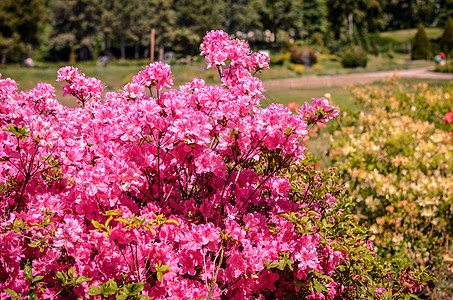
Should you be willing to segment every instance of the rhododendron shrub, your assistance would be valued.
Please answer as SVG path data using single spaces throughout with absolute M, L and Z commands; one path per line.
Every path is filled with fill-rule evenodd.
M 407 268 L 403 273 L 393 273 L 375 258 L 372 246 L 354 223 L 333 172 L 315 171 L 306 161 L 304 140 L 310 127 L 336 117 L 339 111 L 325 99 L 314 99 L 292 114 L 289 108 L 276 104 L 263 108 L 259 106 L 264 91 L 260 80 L 252 75 L 268 66 L 268 57 L 251 52 L 246 42 L 231 39 L 223 31 L 214 31 L 207 34 L 201 47 L 209 66 L 218 69 L 222 85 L 208 86 L 198 78 L 174 90 L 170 67 L 162 63 L 151 64 L 138 74 L 120 91 L 103 94 L 100 81 L 86 76 L 73 66 L 59 69 L 57 80 L 66 82 L 63 90 L 77 99 L 81 107 L 71 108 L 63 106 L 55 99 L 53 86 L 42 83 L 28 92 L 20 92 L 12 79 L 0 79 L 0 190 L 0 298 L 63 299 L 259 299 L 293 297 L 304 299 L 365 298 L 385 295 L 398 297 L 420 289 L 427 279 Z
M 371 230 L 373 242 L 380 255 L 389 259 L 398 257 L 406 261 L 411 261 L 421 268 L 429 268 L 439 280 L 424 291 L 424 296 L 433 299 L 447 299 L 453 296 L 451 281 L 453 273 L 453 248 L 450 241 L 453 230 L 453 145 L 450 133 L 443 121 L 443 116 L 449 109 L 453 100 L 450 95 L 453 90 L 453 86 L 447 85 L 440 88 L 429 87 L 424 83 L 409 87 L 398 82 L 395 78 L 391 78 L 389 83 L 374 87 L 356 87 L 352 89 L 353 98 L 364 106 L 363 110 L 342 118 L 342 127 L 335 128 L 334 134 L 330 137 L 332 141 L 330 156 L 332 164 L 338 168 L 338 172 L 348 184 L 347 190 L 357 203 L 355 208 L 359 217 L 359 222 Z

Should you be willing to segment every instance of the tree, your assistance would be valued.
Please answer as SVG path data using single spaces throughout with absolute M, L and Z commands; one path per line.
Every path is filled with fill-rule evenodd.
M 398 0 L 380 0 L 383 7 L 387 30 L 393 30 L 415 28 L 418 23 L 422 22 L 425 24 L 433 24 L 436 17 L 436 0 L 408 0 L 404 1 Z
M 80 59 L 88 59 L 94 57 L 94 49 L 96 41 L 96 35 L 100 33 L 101 15 L 101 6 L 99 0 L 55 0 L 52 4 L 51 24 L 53 25 L 50 42 L 51 46 L 57 49 L 69 49 L 70 53 L 69 57 L 71 61 L 75 60 L 76 52 L 78 50 Z
M 258 13 L 253 6 L 253 1 L 249 0 L 224 0 L 224 21 L 223 26 L 226 32 L 230 34 L 237 35 L 238 38 L 242 38 L 241 34 L 247 34 L 250 32 L 254 32 L 254 34 L 256 30 L 262 30 L 262 25 L 260 21 L 260 17 Z M 247 38 L 249 42 L 254 40 L 257 37 L 253 36 L 248 36 Z
M 0 54 L 3 60 L 8 56 L 12 56 L 14 51 L 17 59 L 24 55 L 28 56 L 32 46 L 35 46 L 39 44 L 39 37 L 43 23 L 47 18 L 43 0 L 2 0 L 0 3 Z M 19 49 L 19 53 L 15 52 Z
M 418 59 L 426 59 L 430 56 L 431 52 L 431 44 L 426 34 L 425 29 L 423 23 L 419 23 L 418 30 L 414 38 L 412 48 L 412 52 L 411 56 L 413 60 Z
M 377 0 L 367 1 L 369 0 L 344 0 L 340 1 L 332 0 L 327 0 L 328 13 L 328 17 L 330 29 L 328 33 L 330 36 L 328 40 L 329 47 L 337 51 L 345 47 L 349 47 L 353 44 L 359 44 L 368 50 L 368 43 L 365 37 L 368 33 L 380 30 L 384 25 L 384 21 L 382 17 L 382 8 L 381 3 Z
M 308 37 L 313 39 L 313 34 L 320 35 L 324 38 L 326 34 L 328 29 L 328 23 L 327 16 L 328 12 L 326 2 L 326 0 L 305 0 L 302 5 L 303 11 L 303 28 L 304 36 Z
M 452 53 L 453 49 L 453 18 L 449 17 L 446 22 L 444 29 L 443 35 L 440 39 L 440 44 L 441 50 L 445 52 L 448 56 Z
M 176 24 L 177 18 L 177 13 L 173 6 L 173 1 L 167 0 L 154 0 L 150 1 L 146 1 L 148 4 L 147 10 L 148 10 L 147 20 L 147 25 L 144 27 L 148 30 L 143 35 L 149 35 L 151 28 L 154 28 L 156 33 L 155 36 L 155 42 L 156 48 L 163 52 L 164 48 L 169 48 L 173 46 L 172 42 L 174 35 L 173 35 Z
M 223 22 L 223 18 L 222 11 L 223 1 L 219 0 L 207 1 L 209 0 L 175 0 L 173 3 L 173 8 L 176 13 L 174 26 L 170 37 L 172 50 L 180 53 L 194 55 L 199 53 L 199 45 L 202 41 L 202 37 L 209 31 L 216 29 L 220 29 Z
M 440 24 L 444 24 L 446 23 L 448 18 L 453 16 L 453 0 L 436 0 L 436 16 L 435 23 Z
M 260 22 L 265 34 L 265 42 L 270 43 L 275 43 L 279 48 L 292 39 L 299 39 L 303 33 L 303 9 L 301 1 L 297 0 L 284 0 L 280 1 L 276 0 L 255 0 L 252 7 L 256 10 L 260 17 Z

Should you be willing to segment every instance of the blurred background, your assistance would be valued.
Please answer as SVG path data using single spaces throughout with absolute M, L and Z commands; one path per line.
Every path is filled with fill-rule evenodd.
M 105 83 L 107 90 L 116 90 L 129 81 L 131 77 L 152 60 L 162 60 L 171 63 L 177 85 L 198 76 L 213 82 L 217 73 L 207 70 L 199 53 L 199 45 L 208 30 L 222 29 L 234 37 L 247 40 L 254 51 L 263 51 L 271 56 L 272 68 L 258 75 L 264 80 L 320 75 L 333 75 L 387 70 L 432 67 L 441 72 L 451 72 L 450 56 L 453 48 L 453 21 L 449 19 L 453 12 L 453 0 L 275 0 L 103 0 L 0 0 L 0 74 L 16 79 L 21 89 L 29 89 L 40 81 L 54 82 L 58 68 L 65 65 L 76 65 L 88 75 L 98 77 Z M 278 94 L 269 97 L 280 98 Z
M 247 39 L 253 49 L 265 49 L 275 52 L 290 51 L 294 45 L 306 45 L 316 52 L 338 54 L 350 45 L 358 45 L 373 55 L 398 53 L 407 54 L 411 52 L 411 41 L 419 24 L 425 25 L 433 54 L 442 50 L 442 30 L 453 11 L 453 0 L 411 0 L 407 1 L 389 0 L 269 0 L 132 0 L 128 1 L 114 0 L 1 0 L 0 5 L 0 53 L 3 63 L 21 62 L 29 56 L 38 61 L 83 61 L 96 59 L 100 56 L 125 59 L 150 58 L 151 30 L 155 29 L 155 56 L 167 53 L 167 59 L 198 55 L 200 42 L 207 31 L 221 29 L 238 38 Z

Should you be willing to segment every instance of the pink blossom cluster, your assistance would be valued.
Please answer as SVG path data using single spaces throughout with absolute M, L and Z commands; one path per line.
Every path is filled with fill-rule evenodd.
M 136 86 L 146 87 L 150 89 L 153 86 L 155 86 L 157 91 L 164 89 L 170 89 L 173 83 L 171 76 L 171 69 L 169 65 L 162 62 L 157 62 L 149 65 L 143 70 L 133 77 L 131 85 L 132 84 Z
M 237 95 L 251 95 L 255 99 L 261 97 L 264 91 L 261 81 L 252 75 L 265 68 L 269 68 L 269 64 L 270 58 L 262 53 L 252 53 L 247 42 L 235 39 L 230 39 L 227 33 L 220 30 L 208 32 L 203 42 L 200 47 L 202 56 L 204 54 L 209 68 L 217 68 L 221 77 L 223 85 L 228 88 Z M 229 61 L 228 65 L 225 64 Z
M 64 81 L 68 82 L 63 86 L 64 95 L 71 95 L 75 97 L 80 105 L 84 106 L 88 101 L 97 100 L 101 98 L 103 90 L 101 83 L 101 81 L 93 77 L 86 78 L 84 74 L 79 72 L 79 71 L 76 67 L 68 66 L 61 68 L 58 72 L 57 81 Z
M 326 280 L 327 291 L 316 291 L 311 285 L 313 273 L 334 278 L 337 267 L 349 260 L 346 251 L 327 245 L 325 239 L 310 226 L 301 225 L 282 214 L 316 219 L 337 202 L 335 196 L 326 192 L 316 202 L 312 182 L 306 185 L 304 199 L 297 200 L 287 170 L 304 160 L 308 109 L 295 116 L 284 105 L 273 104 L 266 108 L 259 107 L 258 79 L 250 75 L 255 69 L 244 63 L 247 57 L 259 68 L 264 66 L 256 56 L 247 56 L 250 51 L 245 42 L 231 41 L 225 33 L 216 31 L 208 34 L 202 46 L 209 64 L 220 65 L 228 58 L 235 71 L 222 73 L 222 79 L 228 86 L 207 86 L 203 80 L 197 78 L 179 88 L 161 93 L 156 98 L 147 96 L 143 90 L 155 86 L 158 91 L 171 85 L 170 67 L 162 63 L 151 64 L 118 93 L 110 92 L 101 97 L 102 87 L 98 80 L 87 79 L 74 67 L 64 67 L 58 73 L 58 80 L 68 81 L 63 90 L 81 100 L 81 107 L 69 108 L 58 103 L 50 85 L 42 84 L 27 92 L 18 92 L 16 84 L 12 79 L 0 79 L 0 243 L 0 300 L 16 295 L 55 299 L 82 298 L 100 299 L 131 292 L 131 283 L 141 284 L 134 295 L 140 294 L 141 299 L 264 299 L 269 297 L 282 298 L 289 294 L 297 294 L 308 299 L 335 299 L 348 289 L 340 280 Z M 339 113 L 324 100 L 312 102 L 320 123 Z M 108 295 L 104 285 L 113 281 L 118 288 Z
M 300 108 L 296 109 L 299 114 L 303 115 L 308 125 L 309 124 L 324 123 L 329 120 L 338 117 L 339 113 L 338 108 L 330 104 L 327 98 L 321 97 L 323 98 L 312 98 L 311 104 L 305 102 Z

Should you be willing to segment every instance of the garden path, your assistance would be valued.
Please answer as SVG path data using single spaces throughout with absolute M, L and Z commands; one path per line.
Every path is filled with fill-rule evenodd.
M 264 81 L 264 86 L 266 90 L 302 89 L 305 88 L 317 88 L 337 86 L 344 86 L 350 84 L 368 84 L 391 76 L 396 73 L 402 77 L 418 78 L 437 79 L 448 79 L 453 80 L 453 74 L 439 73 L 432 72 L 433 67 L 425 67 L 425 68 L 405 70 L 385 71 L 365 73 L 359 73 L 339 75 L 331 75 L 295 78 L 270 80 Z

